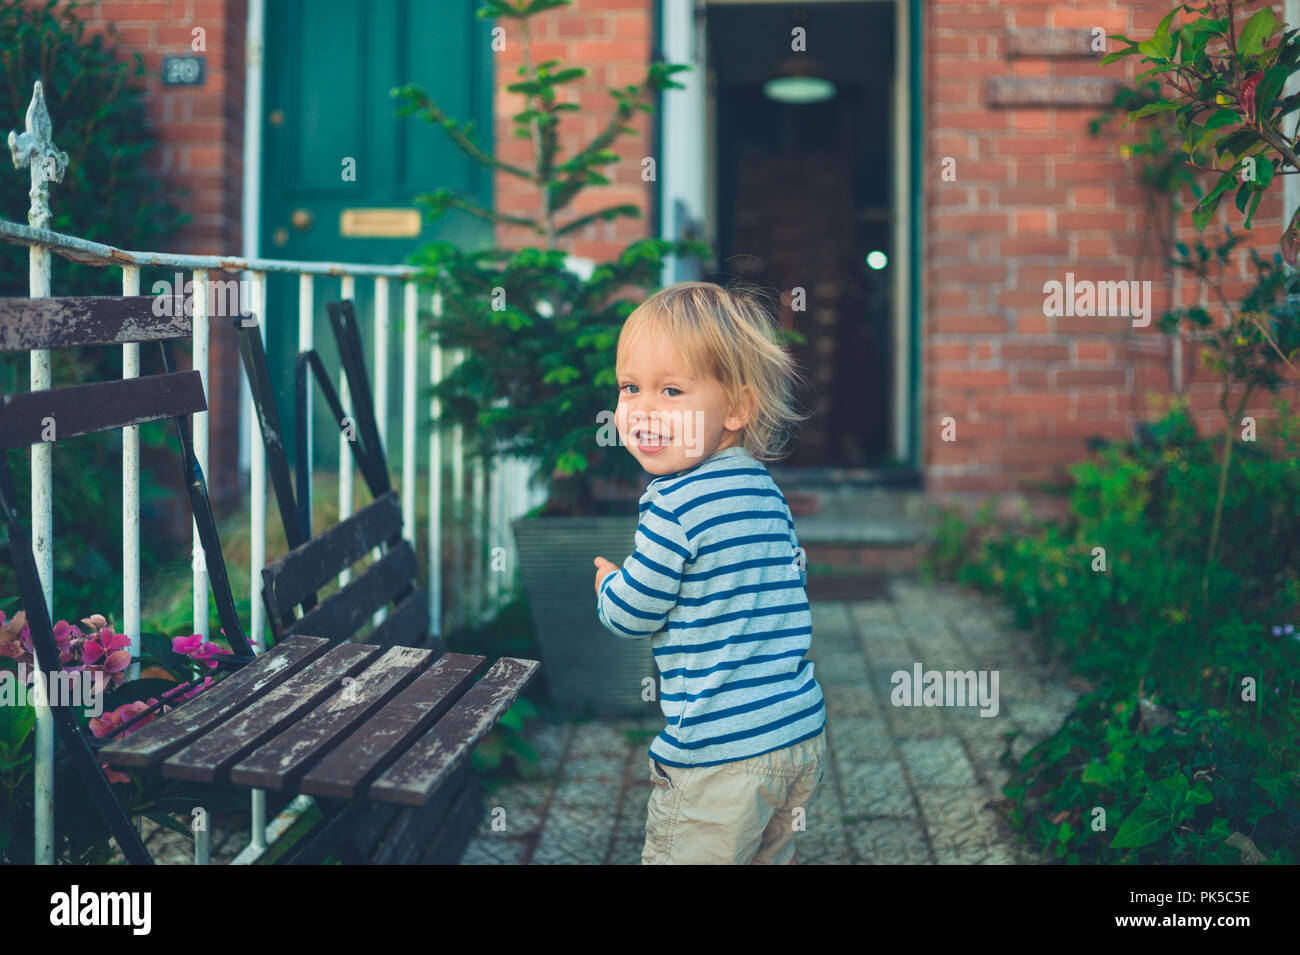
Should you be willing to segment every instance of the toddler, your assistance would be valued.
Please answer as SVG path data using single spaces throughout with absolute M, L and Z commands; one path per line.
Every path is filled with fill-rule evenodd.
M 793 362 L 774 340 L 772 318 L 754 294 L 703 282 L 682 282 L 656 293 L 628 316 L 616 347 L 619 400 L 615 419 L 620 439 L 653 478 L 640 501 L 635 550 L 620 568 L 602 557 L 595 558 L 598 615 L 603 625 L 619 638 L 649 638 L 660 679 L 660 705 L 668 724 L 648 748 L 652 781 L 643 864 L 792 864 L 795 838 L 822 779 L 826 710 L 810 659 L 811 623 L 804 562 L 786 500 L 761 461 L 776 460 L 791 426 L 800 419 L 791 406 Z

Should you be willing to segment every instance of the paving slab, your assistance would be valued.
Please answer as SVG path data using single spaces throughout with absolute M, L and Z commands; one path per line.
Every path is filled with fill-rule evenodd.
M 796 843 L 799 864 L 1029 864 L 996 806 L 1012 769 L 1001 764 L 1007 733 L 1017 733 L 1010 750 L 1017 759 L 1058 727 L 1078 696 L 1059 676 L 1038 665 L 1030 635 L 1015 628 L 1012 614 L 989 599 L 949 585 L 928 586 L 903 577 L 889 580 L 888 600 L 813 601 L 813 657 L 826 699 L 828 760 L 822 785 Z M 487 806 L 504 808 L 507 831 L 492 831 L 490 811 L 461 861 L 465 864 L 640 864 L 650 783 L 646 753 L 648 738 L 662 726 L 639 720 L 601 720 L 578 723 L 539 723 L 529 734 L 543 764 L 540 777 L 488 789 Z M 934 706 L 895 706 L 891 698 L 895 671 L 911 673 L 918 662 L 924 671 L 998 671 L 997 715 L 981 717 L 978 701 Z

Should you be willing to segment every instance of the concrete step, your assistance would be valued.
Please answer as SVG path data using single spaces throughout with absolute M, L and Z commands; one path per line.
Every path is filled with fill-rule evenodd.
M 796 533 L 806 552 L 810 573 L 854 571 L 911 571 L 916 569 L 922 549 L 932 532 L 927 503 L 920 491 L 843 485 L 836 487 L 795 486 L 783 489 L 795 520 Z

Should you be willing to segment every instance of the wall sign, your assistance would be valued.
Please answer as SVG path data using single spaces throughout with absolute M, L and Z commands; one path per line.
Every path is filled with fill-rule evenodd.
M 181 56 L 164 56 L 162 62 L 162 81 L 164 86 L 178 85 L 191 86 L 203 86 L 206 78 L 206 55 L 192 55 Z
M 418 236 L 421 231 L 421 215 L 419 209 L 409 208 L 351 208 L 343 210 L 340 216 L 340 235 L 347 237 L 382 237 L 389 238 Z

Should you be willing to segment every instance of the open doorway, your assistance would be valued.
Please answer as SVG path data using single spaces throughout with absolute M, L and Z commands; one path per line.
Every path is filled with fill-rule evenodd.
M 702 277 L 719 283 L 738 277 L 783 290 L 781 323 L 805 339 L 792 347 L 806 381 L 797 398 L 810 417 L 800 428 L 785 464 L 795 467 L 874 468 L 889 462 L 894 453 L 894 273 L 902 259 L 895 254 L 893 158 L 895 8 L 893 3 L 714 3 L 707 6 L 707 52 L 713 133 L 714 230 L 718 254 L 717 271 Z M 774 97 L 767 81 L 792 73 L 815 76 L 828 97 L 814 102 L 788 102 Z M 791 50 L 796 27 L 804 27 L 805 50 Z

